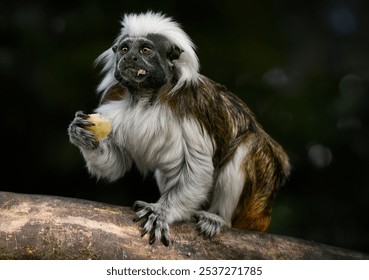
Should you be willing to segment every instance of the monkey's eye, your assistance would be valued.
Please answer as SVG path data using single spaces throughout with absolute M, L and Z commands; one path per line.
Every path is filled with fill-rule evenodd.
M 144 55 L 148 55 L 151 54 L 152 50 L 151 49 L 147 47 L 143 47 L 140 51 L 140 53 Z
M 122 47 L 120 51 L 121 54 L 127 54 L 129 50 L 129 48 L 127 47 Z

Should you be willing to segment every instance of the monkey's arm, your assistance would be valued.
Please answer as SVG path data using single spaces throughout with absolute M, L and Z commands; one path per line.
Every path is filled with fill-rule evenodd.
M 81 151 L 85 159 L 87 167 L 90 173 L 98 178 L 104 178 L 110 181 L 115 181 L 121 177 L 130 169 L 132 165 L 132 161 L 130 157 L 126 152 L 122 151 L 115 145 L 109 141 L 109 138 L 100 143 L 97 149 L 92 149 L 81 148 Z
M 79 147 L 85 159 L 89 172 L 98 178 L 105 178 L 111 181 L 116 180 L 124 175 L 132 166 L 132 160 L 128 153 L 120 149 L 113 143 L 109 137 L 101 141 L 97 141 L 93 132 L 84 128 L 92 125 L 92 123 L 87 120 L 87 115 L 79 111 L 76 114 L 74 119 L 68 128 L 68 132 L 71 143 Z
M 135 202 L 133 209 L 137 212 L 137 220 L 146 220 L 142 232 L 142 236 L 149 232 L 149 240 L 150 244 L 154 243 L 157 239 L 162 241 L 165 246 L 169 245 L 169 224 L 177 221 L 181 221 L 190 219 L 207 199 L 212 186 L 214 168 L 212 163 L 213 145 L 210 138 L 201 134 L 198 124 L 190 120 L 183 122 L 183 131 L 181 147 L 183 151 L 181 159 L 169 162 L 156 171 L 156 177 L 161 193 L 160 199 L 155 203 L 148 203 L 140 201 Z

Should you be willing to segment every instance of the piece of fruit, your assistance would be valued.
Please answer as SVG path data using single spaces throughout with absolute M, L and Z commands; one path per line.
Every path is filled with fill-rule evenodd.
M 108 119 L 103 117 L 99 114 L 89 114 L 87 120 L 95 124 L 95 125 L 90 126 L 86 126 L 85 129 L 89 130 L 95 133 L 95 137 L 97 141 L 99 141 L 107 137 L 111 131 L 112 129 L 112 121 Z

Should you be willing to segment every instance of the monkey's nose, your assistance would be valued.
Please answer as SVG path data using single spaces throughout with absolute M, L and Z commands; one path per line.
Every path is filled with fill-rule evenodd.
M 130 55 L 125 55 L 127 56 L 123 56 L 125 57 L 123 58 L 125 62 L 136 62 L 138 60 L 136 56 Z

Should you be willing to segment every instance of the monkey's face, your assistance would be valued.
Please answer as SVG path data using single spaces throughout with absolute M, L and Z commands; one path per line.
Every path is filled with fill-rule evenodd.
M 133 92 L 137 90 L 147 89 L 156 90 L 172 79 L 175 75 L 173 60 L 178 58 L 180 54 L 180 50 L 172 46 L 167 39 L 159 35 L 151 34 L 145 37 L 125 37 L 114 46 L 112 47 L 117 59 L 115 73 L 115 78 L 124 86 Z

